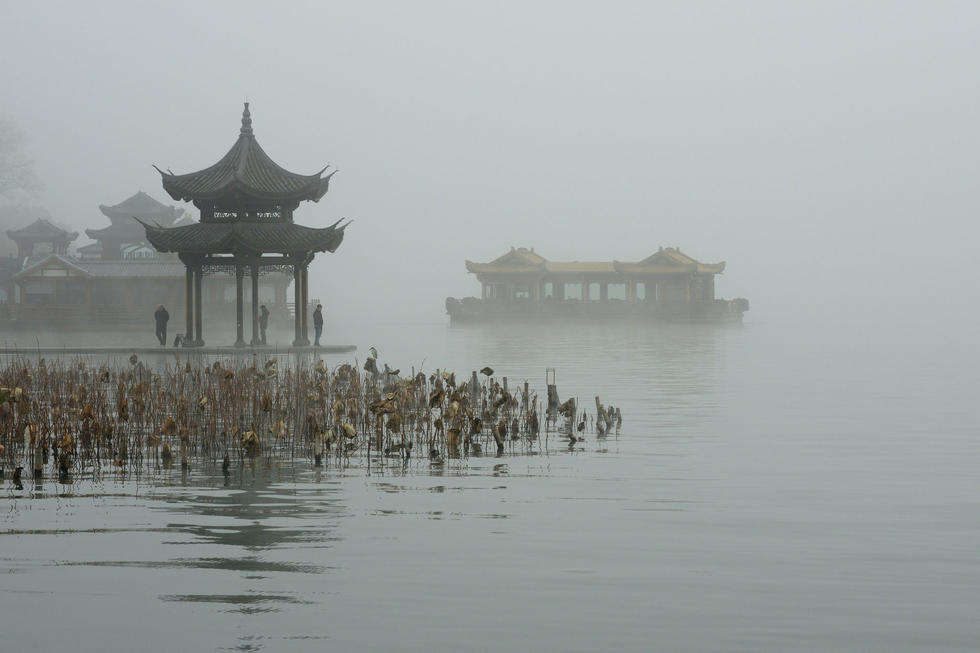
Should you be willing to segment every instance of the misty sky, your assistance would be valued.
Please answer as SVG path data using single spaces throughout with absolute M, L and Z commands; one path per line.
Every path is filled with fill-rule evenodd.
M 977 275 L 971 264 L 978 239 L 980 110 L 980 4 L 964 2 L 425 2 L 171 3 L 4 3 L 0 32 L 0 112 L 19 123 L 46 189 L 40 201 L 59 221 L 79 230 L 108 225 L 97 205 L 115 204 L 140 189 L 171 205 L 151 162 L 183 174 L 217 162 L 237 138 L 242 100 L 250 100 L 257 139 L 274 159 L 294 172 L 312 173 L 329 163 L 340 169 L 325 199 L 297 210 L 297 222 L 322 227 L 342 217 L 355 220 L 339 252 L 319 256 L 311 272 L 312 293 L 332 310 L 356 317 L 440 318 L 444 297 L 480 294 L 463 260 L 487 261 L 515 246 L 531 246 L 552 260 L 639 260 L 662 246 L 676 246 L 705 262 L 728 261 L 718 295 L 752 300 L 748 321 L 790 310 L 798 314 L 853 311 L 900 317 L 904 312 L 954 314 L 972 303 Z

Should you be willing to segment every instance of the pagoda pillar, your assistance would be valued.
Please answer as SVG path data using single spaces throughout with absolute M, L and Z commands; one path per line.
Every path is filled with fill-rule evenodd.
M 309 300 L 308 281 L 308 264 L 304 264 L 301 269 L 302 291 L 302 338 L 304 346 L 308 346 L 310 342 L 309 339 L 309 315 L 308 304 Z
M 185 266 L 185 330 L 184 339 L 185 345 L 190 343 L 193 339 L 194 322 L 193 321 L 193 276 L 191 266 Z
M 297 262 L 294 266 L 293 274 L 294 278 L 294 320 L 295 324 L 294 331 L 294 339 L 293 346 L 302 346 L 302 312 L 301 290 L 302 276 L 300 270 L 300 266 Z
M 259 265 L 254 263 L 251 267 L 251 292 L 252 334 L 251 345 L 254 346 L 261 344 L 259 332 Z
M 201 266 L 196 266 L 194 270 L 194 295 L 195 331 L 194 340 L 195 346 L 200 347 L 204 345 L 202 334 L 202 284 L 203 270 Z
M 235 347 L 245 347 L 243 320 L 243 305 L 244 299 L 243 284 L 244 270 L 242 265 L 236 265 L 236 338 Z

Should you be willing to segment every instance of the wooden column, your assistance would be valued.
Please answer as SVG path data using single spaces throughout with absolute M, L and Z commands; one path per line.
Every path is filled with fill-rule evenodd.
M 251 286 L 252 302 L 251 306 L 252 312 L 252 336 L 251 343 L 253 346 L 261 344 L 258 321 L 259 309 L 259 265 L 254 263 L 251 267 Z
M 309 335 L 309 309 L 308 304 L 309 300 L 308 283 L 308 264 L 304 264 L 301 269 L 302 295 L 302 334 L 303 346 L 307 346 L 310 344 Z
M 193 334 L 194 330 L 193 311 L 193 295 L 194 291 L 193 282 L 193 274 L 190 266 L 185 266 L 185 333 L 184 335 L 185 345 L 190 344 L 194 338 Z
M 295 329 L 293 346 L 301 346 L 302 342 L 302 300 L 301 302 L 302 291 L 301 287 L 302 281 L 302 276 L 300 270 L 300 263 L 295 263 L 294 268 L 294 313 Z
M 286 304 L 286 285 L 283 283 L 280 275 L 277 273 L 273 276 L 276 279 L 274 289 L 275 296 L 274 299 L 274 305 L 280 309 L 284 308 Z
M 198 265 L 194 270 L 194 292 L 195 334 L 194 338 L 196 346 L 204 346 L 202 334 L 203 330 L 202 307 L 202 286 L 203 268 Z
M 236 265 L 236 338 L 235 347 L 245 347 L 243 320 L 243 311 L 244 293 L 243 286 L 244 268 L 240 265 Z

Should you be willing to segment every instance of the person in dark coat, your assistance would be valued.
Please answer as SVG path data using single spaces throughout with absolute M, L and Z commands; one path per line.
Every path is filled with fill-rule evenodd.
M 314 346 L 320 346 L 320 339 L 323 329 L 322 304 L 317 304 L 316 308 L 313 314 L 313 323 L 315 335 L 315 339 Z
M 155 332 L 156 336 L 159 341 L 161 346 L 165 346 L 167 338 L 167 324 L 169 320 L 169 313 L 162 304 L 157 306 L 157 309 L 154 314 L 155 324 Z
M 260 341 L 262 345 L 267 345 L 266 334 L 270 312 L 265 305 L 261 305 L 260 308 L 259 320 L 260 336 Z

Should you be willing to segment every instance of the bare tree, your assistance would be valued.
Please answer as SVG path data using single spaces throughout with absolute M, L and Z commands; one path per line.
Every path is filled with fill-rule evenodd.
M 11 200 L 19 193 L 35 197 L 44 186 L 34 170 L 33 161 L 24 154 L 25 135 L 11 118 L 0 117 L 0 195 Z

